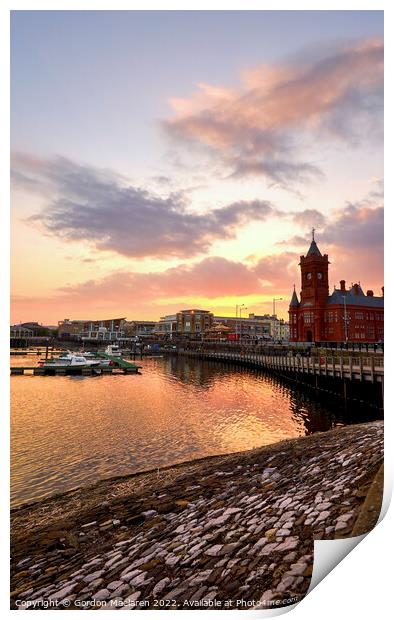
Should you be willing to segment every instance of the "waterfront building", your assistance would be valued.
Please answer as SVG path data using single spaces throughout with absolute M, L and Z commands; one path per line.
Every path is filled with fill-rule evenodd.
M 212 327 L 214 322 L 214 317 L 212 312 L 206 310 L 196 309 L 190 309 L 188 310 L 182 310 L 176 314 L 177 329 L 177 334 L 196 336 L 202 335 Z
M 112 342 L 118 340 L 125 339 L 125 334 L 123 328 L 125 322 L 125 318 L 119 318 L 100 320 L 75 320 L 65 319 L 58 322 L 58 335 L 60 339 L 69 339 L 85 341 L 108 342 Z
M 176 313 L 171 315 L 167 315 L 160 318 L 156 325 L 154 329 L 154 333 L 159 336 L 166 337 L 172 339 L 172 336 L 177 333 L 177 317 Z
M 289 322 L 284 321 L 284 319 L 279 319 L 277 322 L 277 338 L 275 339 L 285 342 L 289 341 L 290 335 L 290 329 Z
M 290 340 L 296 342 L 351 342 L 355 343 L 382 342 L 384 337 L 384 287 L 381 296 L 375 296 L 373 290 L 367 290 L 366 295 L 359 283 L 352 283 L 351 287 L 347 289 L 345 280 L 341 280 L 339 289 L 334 287 L 333 292 L 329 294 L 329 262 L 327 254 L 322 255 L 315 241 L 313 231 L 311 244 L 307 254 L 300 257 L 301 283 L 300 300 L 296 294 L 295 284 L 289 308 Z
M 157 322 L 153 321 L 134 320 L 132 321 L 125 321 L 123 325 L 123 330 L 126 337 L 132 337 L 136 338 L 151 336 L 155 333 Z
M 271 323 L 266 317 L 257 317 L 253 314 L 249 314 L 249 317 L 236 317 L 216 316 L 214 317 L 215 323 L 225 326 L 229 329 L 227 338 L 230 340 L 247 339 L 268 339 L 272 338 Z
M 57 329 L 57 327 L 49 326 L 45 326 L 39 323 L 34 321 L 30 321 L 11 326 L 10 329 L 10 338 L 27 338 L 36 337 L 53 336 L 53 334 Z
M 10 338 L 32 338 L 34 335 L 34 330 L 23 326 L 23 324 L 18 324 L 20 325 L 14 325 L 10 326 Z
M 168 315 L 161 317 L 155 328 L 155 334 L 171 338 L 175 335 L 194 336 L 198 336 L 206 333 L 213 325 L 213 313 L 207 310 L 195 309 L 190 309 L 186 310 L 182 310 L 172 315 Z
M 266 326 L 268 326 L 270 338 L 275 341 L 288 341 L 290 332 L 289 323 L 279 318 L 276 314 L 272 315 L 267 314 L 261 315 L 249 314 L 249 318 L 252 319 L 252 318 L 262 322 Z

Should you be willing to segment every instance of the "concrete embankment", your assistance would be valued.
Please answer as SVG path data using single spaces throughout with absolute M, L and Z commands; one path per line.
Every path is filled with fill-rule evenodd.
M 379 487 L 383 445 L 383 425 L 380 421 L 337 429 L 237 454 L 208 458 L 155 471 L 107 481 L 12 511 L 12 584 L 11 607 L 48 605 L 52 608 L 114 606 L 126 608 L 244 608 L 260 602 L 286 604 L 302 598 L 308 589 L 313 568 L 313 538 L 329 539 L 350 536 L 356 523 L 360 534 L 363 526 L 360 515 L 373 481 Z M 378 514 L 377 510 L 363 527 L 371 529 Z

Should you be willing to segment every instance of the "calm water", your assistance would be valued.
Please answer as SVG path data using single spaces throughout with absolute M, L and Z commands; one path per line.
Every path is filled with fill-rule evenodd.
M 285 439 L 328 429 L 344 422 L 339 402 L 321 404 L 307 395 L 293 390 L 255 371 L 225 367 L 215 363 L 173 358 L 143 359 L 141 375 L 94 377 L 55 377 L 11 376 L 11 500 L 13 506 L 115 475 L 122 475 L 200 457 L 248 449 Z M 37 364 L 37 357 L 12 357 L 12 365 Z

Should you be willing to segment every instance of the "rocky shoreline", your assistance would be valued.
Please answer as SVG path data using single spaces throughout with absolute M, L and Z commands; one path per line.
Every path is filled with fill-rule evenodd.
M 360 519 L 364 502 L 383 460 L 383 423 L 378 421 L 338 429 L 227 456 L 211 457 L 149 472 L 108 480 L 13 510 L 11 514 L 11 608 L 87 609 L 100 607 L 126 609 L 250 608 L 256 605 L 287 605 L 301 598 L 307 593 L 313 568 L 313 539 L 330 539 L 350 536 L 355 525 L 370 529 L 375 523 Z

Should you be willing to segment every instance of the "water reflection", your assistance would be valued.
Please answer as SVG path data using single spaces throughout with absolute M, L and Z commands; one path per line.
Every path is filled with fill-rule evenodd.
M 16 376 L 11 377 L 12 504 L 16 505 L 108 477 L 130 473 L 209 455 L 234 452 L 272 443 L 279 440 L 325 430 L 346 420 L 338 402 L 316 401 L 312 396 L 292 389 L 273 378 L 254 371 L 190 359 L 172 357 L 144 360 L 141 375 L 93 377 L 50 377 Z M 26 357 L 11 362 L 26 365 Z M 37 359 L 29 359 L 29 365 L 35 364 Z

